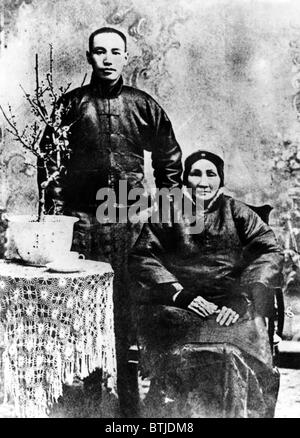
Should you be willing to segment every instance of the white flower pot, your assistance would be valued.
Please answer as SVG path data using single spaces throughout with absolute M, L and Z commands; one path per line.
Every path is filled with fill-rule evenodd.
M 7 236 L 7 245 L 6 258 L 11 259 L 20 259 L 28 264 L 39 265 L 43 265 L 55 261 L 55 257 L 70 251 L 72 243 L 74 223 L 80 220 L 75 217 L 60 215 L 45 215 L 42 221 L 38 222 L 36 215 L 13 215 L 7 214 L 8 223 Z

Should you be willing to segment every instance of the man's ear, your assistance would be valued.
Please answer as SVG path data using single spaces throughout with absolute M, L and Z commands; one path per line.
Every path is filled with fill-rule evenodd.
M 128 52 L 125 52 L 124 58 L 126 62 L 125 61 L 125 66 L 127 64 L 129 55 Z
M 91 59 L 91 55 L 89 51 L 86 51 L 86 55 L 87 61 L 89 64 L 92 64 Z

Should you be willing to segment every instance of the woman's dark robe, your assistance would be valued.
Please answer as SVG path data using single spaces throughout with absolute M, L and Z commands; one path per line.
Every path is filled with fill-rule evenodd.
M 272 356 L 264 316 L 270 316 L 274 304 L 273 289 L 279 285 L 283 257 L 273 232 L 247 205 L 221 194 L 207 211 L 203 212 L 203 230 L 196 234 L 191 234 L 192 217 L 182 217 L 177 224 L 149 223 L 144 226 L 130 256 L 130 270 L 137 283 L 134 299 L 138 305 L 137 318 L 138 338 L 141 348 L 142 373 L 151 379 L 150 390 L 145 401 L 149 409 L 144 415 L 174 417 L 269 417 L 273 415 L 278 391 L 279 378 L 272 364 Z M 221 307 L 226 306 L 236 310 L 240 316 L 236 324 L 221 327 L 216 321 L 216 314 L 204 319 L 187 310 L 176 307 L 172 299 L 173 293 L 165 285 L 178 282 L 195 297 L 199 295 Z

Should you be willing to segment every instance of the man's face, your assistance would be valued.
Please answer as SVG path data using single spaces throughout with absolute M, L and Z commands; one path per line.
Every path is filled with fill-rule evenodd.
M 128 54 L 125 50 L 125 44 L 122 38 L 117 33 L 104 33 L 98 34 L 94 37 L 91 53 L 87 52 L 87 57 L 88 61 L 92 66 L 94 72 L 99 79 L 113 83 L 118 80 L 127 61 Z

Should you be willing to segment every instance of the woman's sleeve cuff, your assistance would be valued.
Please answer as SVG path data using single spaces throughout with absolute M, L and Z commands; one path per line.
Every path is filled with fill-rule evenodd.
M 175 306 L 185 309 L 186 309 L 191 302 L 192 302 L 195 297 L 195 295 L 188 291 L 184 289 L 177 295 L 177 296 L 175 300 Z

